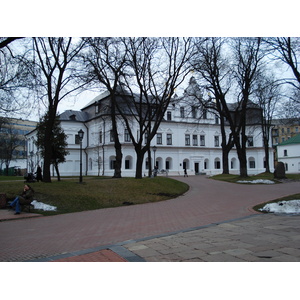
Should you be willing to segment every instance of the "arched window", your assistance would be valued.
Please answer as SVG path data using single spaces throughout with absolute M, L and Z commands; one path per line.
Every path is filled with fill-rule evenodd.
M 92 158 L 89 158 L 89 168 L 91 171 L 93 166 L 93 162 Z
M 125 159 L 125 169 L 132 169 L 132 164 L 133 166 L 132 162 L 133 160 L 132 156 L 126 156 Z
M 237 159 L 236 158 L 232 158 L 231 161 L 231 169 L 237 169 Z
M 183 169 L 189 169 L 190 168 L 190 164 L 188 159 L 184 159 L 183 162 Z
M 215 169 L 221 169 L 221 162 L 219 158 L 216 158 L 214 162 L 214 165 Z
M 116 157 L 115 156 L 111 156 L 109 160 L 110 162 L 110 169 L 113 169 L 111 170 L 115 169 Z
M 165 165 L 165 169 L 168 170 L 172 169 L 173 168 L 172 163 L 172 158 L 168 157 L 166 160 Z
M 205 159 L 204 162 L 204 169 L 209 169 L 209 159 Z

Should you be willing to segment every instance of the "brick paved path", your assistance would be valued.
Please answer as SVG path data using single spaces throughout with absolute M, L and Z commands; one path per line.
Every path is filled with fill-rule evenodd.
M 14 221 L 0 222 L 0 261 L 20 261 L 31 260 L 108 245 L 114 244 L 128 240 L 142 238 L 223 221 L 250 215 L 254 213 L 250 208 L 256 204 L 291 194 L 300 193 L 300 186 L 299 182 L 271 185 L 241 185 L 215 181 L 202 176 L 191 176 L 187 178 L 175 178 L 188 183 L 191 188 L 185 195 L 171 200 L 155 203 L 90 211 L 47 217 L 24 219 Z

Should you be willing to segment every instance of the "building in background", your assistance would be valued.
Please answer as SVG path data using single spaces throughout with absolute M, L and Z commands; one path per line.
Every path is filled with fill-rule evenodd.
M 218 117 L 213 113 L 207 110 L 192 106 L 186 98 L 182 97 L 174 100 L 165 112 L 165 116 L 158 129 L 156 134 L 151 143 L 151 165 L 157 167 L 160 173 L 167 174 L 171 176 L 183 175 L 186 168 L 188 174 L 202 174 L 213 175 L 222 173 L 222 164 L 221 131 Z M 83 175 L 97 175 L 114 176 L 115 150 L 110 115 L 107 110 L 110 95 L 108 92 L 104 92 L 79 111 L 68 110 L 60 114 L 61 126 L 67 135 L 68 148 L 69 154 L 64 162 L 59 167 L 61 176 L 79 176 L 80 160 L 80 145 L 78 133 L 81 129 L 85 132 L 82 143 L 83 153 Z M 265 172 L 265 154 L 262 142 L 261 126 L 254 124 L 248 124 L 246 132 L 248 138 L 247 151 L 248 175 Z M 119 118 L 118 125 L 119 138 L 122 145 L 123 158 L 122 163 L 122 176 L 134 177 L 137 158 L 130 136 L 121 118 Z M 27 134 L 29 159 L 36 165 L 42 163 L 39 152 L 34 143 L 36 136 L 36 131 Z M 236 150 L 234 148 L 230 151 L 229 158 L 230 173 L 239 175 L 239 162 Z M 148 157 L 146 154 L 143 165 L 143 174 L 147 177 L 149 165 Z M 131 128 L 137 135 L 139 129 L 136 121 L 132 117 Z M 271 171 L 275 168 L 271 159 L 270 165 Z M 270 140 L 270 158 L 273 151 Z M 226 131 L 229 135 L 229 126 Z
M 287 140 L 277 145 L 277 158 L 278 162 L 283 162 L 285 166 L 286 173 L 300 173 L 300 133 L 296 135 L 295 135 Z
M 291 138 L 300 133 L 300 118 L 295 118 L 297 119 L 274 119 L 272 122 L 273 126 L 272 131 L 272 142 L 273 146 L 275 146 L 286 141 Z
M 0 147 L 1 151 L 0 152 L 1 171 L 3 174 L 6 167 L 6 161 L 9 160 L 9 169 L 8 171 L 9 175 L 16 175 L 14 174 L 22 175 L 26 172 L 27 166 L 27 159 L 28 155 L 26 145 L 26 134 L 27 134 L 36 128 L 37 122 L 19 119 L 13 118 L 2 118 L 3 122 L 1 122 L 0 134 L 0 138 L 1 142 Z

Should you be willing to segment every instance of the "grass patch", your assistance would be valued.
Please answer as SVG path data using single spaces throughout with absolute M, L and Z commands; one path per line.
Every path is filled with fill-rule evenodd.
M 271 180 L 275 182 L 276 183 L 280 183 L 280 181 L 274 180 L 274 176 L 273 173 L 269 173 L 265 172 L 259 174 L 247 177 L 248 178 L 243 178 L 238 175 L 228 174 L 221 174 L 210 177 L 211 178 L 215 180 L 226 181 L 226 182 L 239 183 L 236 181 L 244 180 L 248 181 L 252 181 L 260 179 L 265 180 Z M 300 174 L 286 174 L 287 179 L 294 180 L 300 180 Z
M 262 213 L 267 213 L 269 212 L 261 211 L 259 210 L 261 209 L 267 204 L 271 203 L 275 203 L 283 201 L 288 201 L 300 199 L 300 194 L 294 194 L 292 195 L 291 195 L 277 199 L 263 203 L 257 205 L 253 207 L 254 210 L 259 212 Z
M 60 182 L 54 181 L 51 183 L 44 183 L 42 182 L 30 184 L 35 191 L 35 199 L 41 202 L 57 207 L 57 212 L 51 212 L 37 211 L 41 214 L 48 215 L 60 214 L 120 206 L 125 205 L 122 203 L 139 204 L 160 201 L 170 199 L 185 193 L 188 189 L 188 185 L 173 179 L 164 177 L 146 178 L 141 179 L 127 178 L 113 179 L 115 178 L 91 177 L 84 178 L 82 184 L 78 184 L 78 178 L 64 179 Z M 16 195 L 22 191 L 24 183 L 15 181 L 5 182 L 0 182 L 0 191 L 7 194 L 7 197 L 11 199 Z
M 18 181 L 23 180 L 23 181 L 25 180 L 23 176 L 0 176 L 0 182 L 3 181 L 9 181 L 7 180 L 12 181 L 10 180 L 14 181 Z

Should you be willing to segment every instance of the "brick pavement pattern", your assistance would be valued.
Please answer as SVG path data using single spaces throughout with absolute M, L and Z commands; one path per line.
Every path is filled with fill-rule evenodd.
M 107 245 L 111 245 L 130 240 L 135 240 L 157 235 L 164 234 L 247 216 L 257 214 L 250 209 L 254 205 L 288 195 L 300 192 L 299 182 L 271 185 L 254 185 L 234 184 L 212 180 L 202 176 L 192 176 L 184 178 L 182 177 L 174 178 L 190 184 L 190 190 L 184 195 L 177 198 L 161 202 L 123 207 L 105 209 L 45 217 L 23 219 L 4 222 L 0 222 L 0 261 L 22 261 L 33 260 Z
M 300 262 L 300 216 L 264 214 L 247 217 L 235 221 L 220 223 L 194 230 L 132 243 L 124 246 L 130 251 L 150 262 L 258 262 Z
M 100 251 L 94 252 L 87 254 L 78 255 L 59 259 L 55 260 L 52 261 L 55 262 L 126 262 L 126 260 L 111 250 L 107 249 L 105 249 Z

